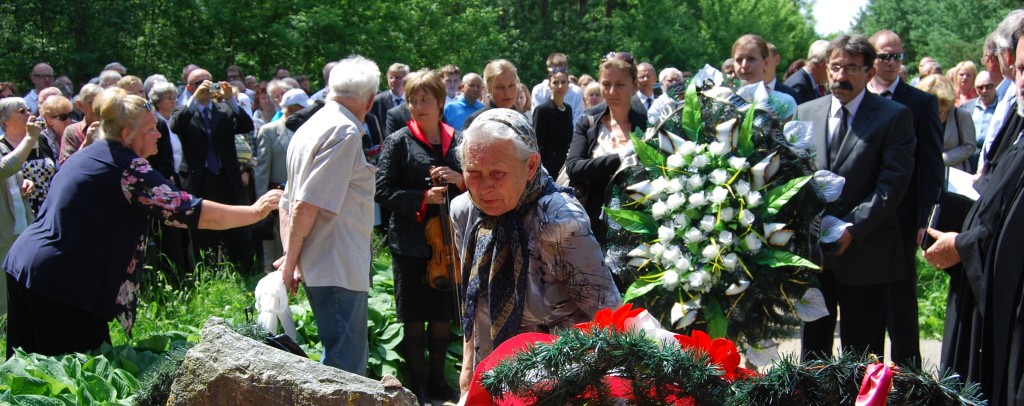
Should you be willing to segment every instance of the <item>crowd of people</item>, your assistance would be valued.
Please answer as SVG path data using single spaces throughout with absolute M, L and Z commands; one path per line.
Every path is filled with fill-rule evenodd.
M 607 235 L 604 192 L 614 172 L 637 162 L 629 135 L 660 120 L 658 112 L 679 103 L 669 92 L 685 85 L 693 74 L 668 65 L 660 70 L 626 52 L 610 52 L 596 68 L 597 76 L 575 75 L 566 54 L 555 52 L 545 60 L 547 78 L 531 88 L 522 83 L 512 60 L 494 59 L 475 74 L 453 65 L 415 71 L 393 62 L 382 77 L 378 64 L 358 55 L 323 66 L 323 89 L 311 89 L 309 78 L 281 68 L 266 82 L 229 65 L 220 82 L 211 71 L 189 64 L 176 85 L 159 73 L 142 79 L 114 61 L 77 91 L 47 63 L 37 63 L 29 74 L 33 87 L 23 98 L 11 82 L 0 82 L 0 176 L 8 187 L 0 196 L 0 252 L 5 255 L 8 356 L 15 346 L 46 354 L 89 350 L 110 339 L 105 322 L 117 317 L 130 332 L 147 236 L 155 237 L 164 259 L 154 267 L 181 277 L 199 262 L 226 260 L 243 272 L 279 270 L 290 293 L 304 286 L 317 321 L 326 364 L 363 375 L 367 361 L 367 299 L 373 227 L 384 233 L 392 259 L 398 316 L 405 329 L 404 355 L 410 367 L 410 386 L 421 402 L 458 396 L 443 378 L 452 321 L 460 321 L 466 333 L 461 388 L 467 390 L 473 367 L 496 346 L 518 332 L 549 331 L 587 320 L 600 308 L 618 306 L 622 296 L 602 251 Z M 1023 182 L 1017 138 L 1024 127 L 1024 57 L 1018 43 L 1024 35 L 1024 9 L 1010 13 L 985 40 L 980 63 L 960 61 L 944 74 L 935 58 L 921 58 L 917 77 L 909 79 L 900 35 L 889 30 L 816 41 L 777 78 L 784 56 L 766 39 L 750 33 L 735 40 L 721 71 L 745 84 L 762 83 L 775 103 L 778 121 L 812 121 L 817 165 L 847 179 L 833 215 L 849 223 L 834 254 L 827 256 L 818 280 L 830 315 L 804 325 L 801 336 L 803 357 L 830 357 L 837 323 L 843 348 L 883 355 L 886 332 L 893 345 L 887 360 L 920 367 L 916 274 L 917 252 L 952 275 L 941 364 L 980 384 L 996 405 L 1024 401 L 1020 320 L 1022 265 L 1012 239 L 1023 231 L 1017 213 Z M 438 251 L 427 223 L 439 217 L 459 267 L 447 277 L 465 283 L 461 291 L 433 283 L 427 275 Z M 945 190 L 959 172 L 974 181 L 978 202 Z

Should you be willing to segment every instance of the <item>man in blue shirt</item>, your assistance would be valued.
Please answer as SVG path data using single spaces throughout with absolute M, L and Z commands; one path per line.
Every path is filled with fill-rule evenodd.
M 472 114 L 485 106 L 479 100 L 482 91 L 483 81 L 477 73 L 468 73 L 463 77 L 461 87 L 462 95 L 455 100 L 445 105 L 443 112 L 445 122 L 456 130 L 461 132 L 465 120 Z
M 966 111 L 970 112 L 976 129 L 978 147 L 973 157 L 969 161 L 972 173 L 976 171 L 978 161 L 982 148 L 986 142 L 986 134 L 997 105 L 997 95 L 996 86 L 992 79 L 992 76 L 986 71 L 981 71 L 977 76 L 975 80 L 974 85 L 979 97 L 972 99 L 965 103 L 962 107 Z

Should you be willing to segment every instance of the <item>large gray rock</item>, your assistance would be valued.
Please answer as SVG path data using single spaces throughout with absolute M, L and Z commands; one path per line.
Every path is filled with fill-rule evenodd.
M 309 359 L 293 355 L 235 333 L 221 318 L 210 317 L 202 332 L 203 340 L 188 352 L 177 372 L 167 405 L 406 405 L 417 405 L 416 398 L 410 391 L 401 387 L 394 378 L 385 378 L 383 383 L 320 364 Z

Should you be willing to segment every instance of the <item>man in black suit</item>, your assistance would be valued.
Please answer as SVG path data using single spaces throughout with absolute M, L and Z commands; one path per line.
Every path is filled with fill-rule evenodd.
M 839 200 L 829 205 L 826 213 L 849 223 L 842 236 L 825 259 L 819 282 L 830 315 L 815 321 L 805 323 L 802 334 L 803 357 L 831 357 L 837 304 L 842 314 L 840 330 L 842 346 L 856 353 L 869 352 L 882 355 L 884 347 L 886 287 L 897 270 L 906 268 L 896 209 L 908 185 L 914 166 L 915 140 L 912 131 L 910 110 L 905 107 L 865 91 L 867 83 L 874 75 L 875 50 L 863 36 L 843 36 L 831 42 L 827 51 L 831 95 L 800 105 L 797 110 L 797 120 L 813 121 L 816 166 L 845 177 L 845 184 Z
M 224 204 L 248 204 L 247 185 L 250 179 L 243 179 L 243 173 L 240 167 L 235 146 L 235 134 L 251 133 L 254 129 L 252 119 L 237 105 L 230 85 L 225 82 L 213 83 L 209 71 L 197 69 L 189 74 L 187 88 L 192 95 L 185 104 L 177 109 L 171 119 L 171 130 L 178 135 L 181 141 L 185 161 L 188 167 L 185 189 L 193 195 Z M 216 249 L 221 241 L 225 245 L 229 258 L 243 272 L 247 273 L 253 270 L 254 247 L 249 226 L 222 231 L 199 230 L 194 233 L 192 239 L 197 256 L 204 250 Z M 219 84 L 220 96 L 214 96 L 225 102 L 215 101 L 211 95 L 211 88 L 216 89 Z
M 388 91 L 379 92 L 374 99 L 373 104 L 369 113 L 374 115 L 379 123 L 387 123 L 387 114 L 389 110 L 404 103 L 405 99 L 404 89 L 405 77 L 409 72 L 409 66 L 399 63 L 394 63 L 389 68 L 387 72 L 387 82 L 389 87 Z
M 404 103 L 388 110 L 386 115 L 385 132 L 385 137 L 405 127 L 412 118 L 409 108 Z
M 638 88 L 637 93 L 631 98 L 631 106 L 644 112 L 648 111 L 656 98 L 654 94 L 654 85 L 657 79 L 657 75 L 652 64 L 647 62 L 643 62 L 637 65 L 638 74 L 637 78 L 638 84 Z
M 781 61 L 781 57 L 779 54 L 775 45 L 769 42 L 767 44 L 769 52 L 769 56 L 765 60 L 765 69 L 764 82 L 766 87 L 769 91 L 774 90 L 789 95 L 795 100 L 797 100 L 798 94 L 795 89 L 792 88 L 777 80 L 777 68 Z
M 798 96 L 796 100 L 799 105 L 818 98 L 826 94 L 827 71 L 826 68 L 828 56 L 826 51 L 830 42 L 823 40 L 817 40 L 810 46 L 805 66 L 791 75 L 785 82 L 785 85 L 795 90 Z
M 899 219 L 903 253 L 907 267 L 896 271 L 893 282 L 889 287 L 887 323 L 892 349 L 890 360 L 899 364 L 909 362 L 920 368 L 919 332 L 916 290 L 916 253 L 928 224 L 930 214 L 944 185 L 945 164 L 942 158 L 942 129 L 939 122 L 937 97 L 914 88 L 901 80 L 899 75 L 903 54 L 902 44 L 898 34 L 884 29 L 872 35 L 870 41 L 878 54 L 875 64 L 877 73 L 868 86 L 869 91 L 892 100 L 909 108 L 913 117 L 913 134 L 916 139 L 915 166 L 906 195 L 897 210 Z

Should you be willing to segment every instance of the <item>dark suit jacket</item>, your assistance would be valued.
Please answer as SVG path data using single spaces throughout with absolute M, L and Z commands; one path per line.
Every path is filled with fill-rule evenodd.
M 408 122 L 412 119 L 411 113 L 407 106 L 404 103 L 401 105 L 393 107 L 387 111 L 385 129 L 384 135 L 388 136 L 401 129 L 406 127 Z
M 945 165 L 942 158 L 943 144 L 942 137 L 943 129 L 938 116 L 938 103 L 936 97 L 913 87 L 900 80 L 891 99 L 909 108 L 912 114 L 913 131 L 916 137 L 915 168 L 908 186 L 908 192 L 901 203 L 898 213 L 902 223 L 905 242 L 916 247 L 916 233 L 918 228 L 926 227 L 931 210 L 945 184 Z
M 157 142 L 158 152 L 153 156 L 147 158 L 153 167 L 157 171 L 168 180 L 172 180 L 177 187 L 182 187 L 182 182 L 179 174 L 173 164 L 173 151 L 168 128 L 164 121 L 158 118 L 157 123 L 157 129 L 161 136 Z
M 798 104 L 802 104 L 818 98 L 819 97 L 815 90 L 815 83 L 813 77 L 804 69 L 800 69 L 785 80 L 784 84 L 796 91 L 797 95 L 795 98 Z
M 897 208 L 907 188 L 914 166 L 914 150 L 916 143 L 912 132 L 911 113 L 906 107 L 867 92 L 854 117 L 852 125 L 831 165 L 827 161 L 826 137 L 829 133 L 828 118 L 833 97 L 823 97 L 797 107 L 797 120 L 813 121 L 816 166 L 820 169 L 828 169 L 846 179 L 840 199 L 831 206 L 828 213 L 852 224 L 849 230 L 855 240 L 841 257 L 826 260 L 825 268 L 832 270 L 836 279 L 841 283 L 854 286 L 887 283 L 894 279 L 894 271 L 905 269 L 907 259 L 901 247 L 900 224 L 897 218 Z
M 794 98 L 797 102 L 797 104 L 800 104 L 799 99 L 799 95 L 800 96 L 796 90 L 786 85 L 780 80 L 776 79 L 774 90 L 788 95 Z
M 249 196 L 242 184 L 241 175 L 235 144 L 234 134 L 243 134 L 252 132 L 255 128 L 252 119 L 240 109 L 234 110 L 226 103 L 212 103 L 213 145 L 222 167 L 232 188 L 232 194 L 240 199 Z M 201 189 L 206 171 L 206 162 L 209 144 L 200 115 L 183 106 L 177 108 L 171 119 L 171 128 L 179 137 L 182 143 L 184 158 L 188 166 L 188 178 L 185 185 L 185 190 L 200 197 L 197 193 Z
M 387 113 L 391 108 L 395 107 L 394 103 L 393 96 L 390 90 L 386 90 L 378 93 L 375 97 L 373 104 L 369 113 L 374 115 L 380 123 L 386 123 Z

